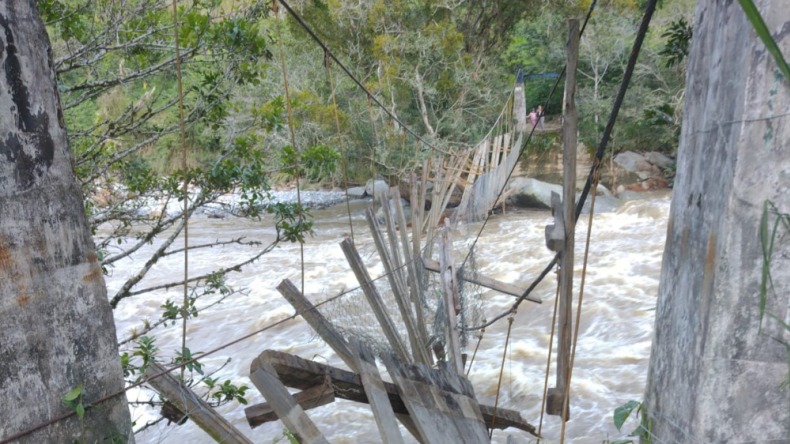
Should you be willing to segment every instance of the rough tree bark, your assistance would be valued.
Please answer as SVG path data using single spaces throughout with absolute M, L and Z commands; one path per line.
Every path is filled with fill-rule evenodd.
M 790 85 L 757 37 L 737 1 L 700 1 L 697 7 L 689 64 L 686 101 L 676 177 L 661 278 L 645 406 L 651 421 L 652 442 L 787 442 L 790 418 L 790 392 L 780 386 L 788 379 L 788 351 L 781 342 L 790 342 L 790 335 L 772 315 L 787 324 L 790 304 L 790 239 L 786 238 L 777 245 L 771 264 L 774 290 L 770 293 L 760 331 L 760 283 L 764 260 L 759 231 L 764 202 L 772 201 L 782 213 L 790 213 L 790 114 Z M 756 3 L 784 54 L 790 54 L 790 10 L 784 2 L 760 0 Z
M 49 41 L 34 1 L 0 1 L 0 327 L 0 441 L 67 412 L 60 399 L 79 384 L 84 386 L 84 405 L 122 389 L 124 385 L 112 315 L 106 296 L 106 289 L 86 220 L 81 194 L 74 177 L 51 59 Z M 132 442 L 130 419 L 125 396 L 120 395 L 87 412 L 82 425 L 75 416 L 21 438 L 21 442 L 103 442 L 109 437 Z

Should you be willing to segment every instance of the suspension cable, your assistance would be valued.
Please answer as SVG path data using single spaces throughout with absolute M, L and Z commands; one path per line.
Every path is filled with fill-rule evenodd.
M 492 437 L 495 423 L 502 380 L 507 352 L 510 339 L 512 326 L 516 313 L 515 311 L 508 319 L 508 328 L 506 336 L 506 340 L 503 352 L 499 375 L 496 392 L 495 400 L 491 422 L 491 426 L 489 430 L 489 439 L 493 438 Z
M 577 221 L 581 214 L 584 203 L 590 191 L 594 173 L 599 167 L 610 138 L 628 87 L 651 19 L 656 7 L 657 0 L 649 0 L 632 48 L 623 78 L 611 111 L 609 119 L 596 152 L 592 167 L 581 193 L 574 216 Z M 490 321 L 481 325 L 466 328 L 467 331 L 479 329 L 489 326 L 500 320 L 516 309 L 547 275 L 551 269 L 558 261 L 559 256 L 557 253 L 549 263 L 522 295 L 517 300 L 511 308 L 496 316 Z
M 350 205 L 350 199 L 348 191 L 349 180 L 348 177 L 348 171 L 347 156 L 341 156 L 341 166 L 344 183 L 343 187 L 345 191 L 346 205 L 349 226 L 352 243 L 355 243 L 354 234 Z M 328 75 L 332 100 L 337 133 L 339 137 L 341 133 L 341 127 L 339 119 L 339 112 L 336 99 L 335 88 L 332 72 L 332 64 L 331 59 L 325 54 L 325 63 Z M 348 154 L 348 148 L 346 148 L 346 154 Z
M 541 407 L 541 411 L 537 435 L 541 436 L 543 421 L 545 412 L 548 393 L 548 385 L 551 357 L 553 349 L 553 345 L 559 301 L 560 286 L 560 282 L 558 278 L 553 313 L 550 334 L 545 373 L 543 395 Z M 540 444 L 540 438 L 538 438 L 537 444 Z

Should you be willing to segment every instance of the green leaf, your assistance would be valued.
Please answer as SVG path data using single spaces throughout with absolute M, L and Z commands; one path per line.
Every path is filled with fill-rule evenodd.
M 81 384 L 76 387 L 70 391 L 63 397 L 63 401 L 73 401 L 79 397 L 81 395 L 82 391 L 82 384 Z
M 773 56 L 779 68 L 790 82 L 790 68 L 784 58 L 778 46 L 767 27 L 759 11 L 752 0 L 738 0 L 741 6 L 759 38 L 763 41 L 767 49 Z
M 629 416 L 633 411 L 641 406 L 641 403 L 637 401 L 632 400 L 616 408 L 614 415 L 614 424 L 618 431 L 620 431 L 623 425 Z
M 78 417 L 81 419 L 84 417 L 85 411 L 83 404 L 79 403 L 81 404 L 77 404 L 75 408 L 75 411 Z

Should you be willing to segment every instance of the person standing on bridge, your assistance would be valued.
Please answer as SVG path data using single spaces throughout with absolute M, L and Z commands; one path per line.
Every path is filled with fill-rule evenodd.
M 543 105 L 538 105 L 537 110 L 538 128 L 541 130 L 545 129 L 544 128 L 544 112 L 542 106 Z
M 529 112 L 529 116 L 530 122 L 533 128 L 537 125 L 538 119 L 538 115 L 535 109 L 536 108 L 532 108 L 530 114 Z

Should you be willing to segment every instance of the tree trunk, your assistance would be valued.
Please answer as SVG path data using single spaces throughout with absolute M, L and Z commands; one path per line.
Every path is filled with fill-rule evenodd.
M 8 438 L 68 412 L 60 400 L 70 390 L 82 384 L 85 395 L 79 400 L 85 405 L 124 388 L 112 315 L 101 270 L 87 223 L 81 193 L 75 180 L 53 71 L 48 38 L 34 1 L 0 2 L 0 182 L 0 359 L 0 439 Z M 21 442 L 102 442 L 110 438 L 119 438 L 124 442 L 133 441 L 125 395 L 119 395 L 86 412 L 83 421 L 74 416 L 20 438 Z
M 788 332 L 780 323 L 787 323 L 790 300 L 790 238 L 777 241 L 770 264 L 773 280 L 760 330 L 760 287 L 764 260 L 760 237 L 760 224 L 765 201 L 773 202 L 782 213 L 790 213 L 790 153 L 786 144 L 790 137 L 787 112 L 790 107 L 790 87 L 748 22 L 738 2 L 706 1 L 698 3 L 690 58 L 686 104 L 656 315 L 655 333 L 650 363 L 645 408 L 651 420 L 652 442 L 787 442 L 790 405 L 788 390 L 780 387 L 788 378 Z M 790 54 L 790 10 L 784 2 L 762 0 L 756 3 L 784 54 Z

